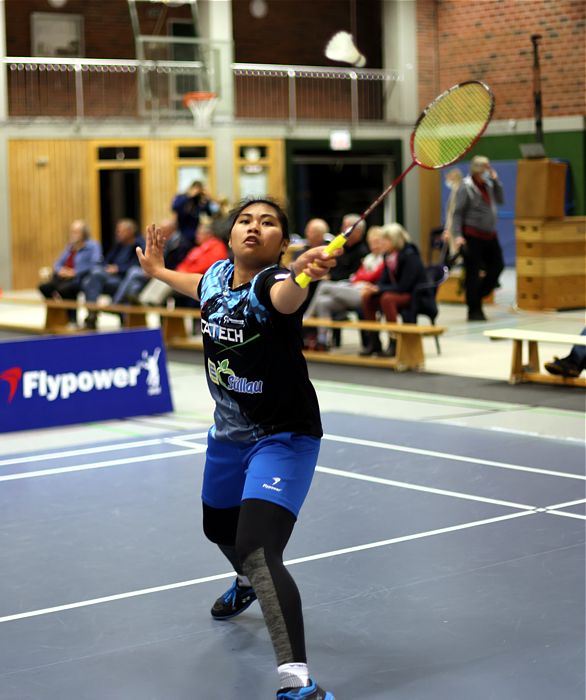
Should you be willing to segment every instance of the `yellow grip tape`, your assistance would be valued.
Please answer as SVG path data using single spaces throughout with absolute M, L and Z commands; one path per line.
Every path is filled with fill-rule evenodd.
M 343 247 L 347 240 L 343 234 L 339 234 L 328 244 L 324 250 L 324 252 L 328 254 L 338 249 Z M 306 288 L 312 280 L 310 276 L 303 272 L 298 274 L 295 280 L 298 285 L 303 288 Z

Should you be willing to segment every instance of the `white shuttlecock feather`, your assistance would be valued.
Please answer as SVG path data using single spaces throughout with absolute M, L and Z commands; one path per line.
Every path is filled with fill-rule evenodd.
M 354 43 L 352 35 L 344 31 L 340 31 L 331 38 L 326 47 L 325 54 L 327 58 L 334 61 L 338 61 L 350 64 L 357 67 L 363 67 L 366 63 L 366 58 L 359 52 Z

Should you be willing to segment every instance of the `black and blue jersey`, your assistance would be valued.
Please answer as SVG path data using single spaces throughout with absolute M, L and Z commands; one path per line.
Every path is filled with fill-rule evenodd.
M 201 306 L 201 323 L 208 385 L 216 406 L 214 413 L 215 439 L 252 442 L 268 435 L 289 432 L 321 437 L 322 430 L 316 393 L 309 379 L 306 363 L 302 353 L 302 309 L 288 316 L 275 310 L 270 298 L 270 287 L 289 276 L 289 271 L 274 265 L 258 273 L 250 282 L 235 289 L 231 288 L 235 265 L 227 259 L 213 264 L 202 278 L 198 290 Z

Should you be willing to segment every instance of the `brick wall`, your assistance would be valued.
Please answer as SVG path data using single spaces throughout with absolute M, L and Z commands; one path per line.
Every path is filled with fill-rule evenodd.
M 357 44 L 367 57 L 369 68 L 380 68 L 382 64 L 381 33 L 381 0 L 268 0 L 268 12 L 264 18 L 255 18 L 249 13 L 250 0 L 232 0 L 233 12 L 233 26 L 236 62 L 284 64 L 295 65 L 336 65 L 325 57 L 324 50 L 329 39 L 339 30 L 352 31 L 352 18 L 355 14 L 357 33 Z
M 69 0 L 63 8 L 53 9 L 46 0 L 5 0 L 7 36 L 7 56 L 32 56 L 31 25 L 31 14 L 37 12 L 52 14 L 77 14 L 83 16 L 84 28 L 84 56 L 89 58 L 122 59 L 135 59 L 135 46 L 127 0 Z M 166 34 L 166 20 L 170 18 L 190 18 L 189 6 L 173 8 L 145 3 L 137 3 L 142 31 L 147 34 L 152 33 L 156 26 L 163 27 Z
M 532 34 L 541 34 L 540 50 L 541 80 L 544 116 L 580 115 L 586 112 L 585 87 L 585 25 L 586 3 L 582 0 L 476 0 L 472 3 L 455 0 L 417 0 L 419 82 L 419 99 L 422 108 L 429 103 L 440 91 L 466 79 L 482 79 L 493 88 L 496 98 L 496 119 L 533 118 L 533 52 L 530 38 Z

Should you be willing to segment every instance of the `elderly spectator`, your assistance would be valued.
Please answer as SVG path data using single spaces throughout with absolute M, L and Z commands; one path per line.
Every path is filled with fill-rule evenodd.
M 70 224 L 69 241 L 62 253 L 54 264 L 51 278 L 39 285 L 39 289 L 45 298 L 64 299 L 75 299 L 82 288 L 83 281 L 90 271 L 102 258 L 102 252 L 101 245 L 96 241 L 90 240 L 90 233 L 89 228 L 83 220 L 75 220 Z M 76 325 L 76 310 L 72 309 L 67 312 L 71 324 Z
M 504 267 L 503 253 L 496 232 L 497 216 L 497 204 L 503 204 L 504 200 L 503 188 L 496 172 L 491 166 L 489 159 L 483 156 L 476 156 L 471 160 L 470 175 L 464 179 L 457 192 L 452 224 L 452 232 L 456 246 L 460 247 L 465 267 L 465 287 L 469 321 L 486 321 L 482 306 L 482 299 L 491 293 L 497 286 L 499 277 Z
M 162 221 L 160 227 L 165 240 L 164 255 L 166 267 L 170 269 L 175 269 L 185 257 L 187 250 L 185 240 L 176 228 L 175 219 L 167 218 Z M 112 299 L 113 304 L 135 304 L 140 303 L 139 296 L 149 279 L 143 272 L 141 267 L 137 265 L 130 268 Z
M 329 227 L 326 221 L 320 218 L 314 218 L 307 221 L 304 231 L 304 236 L 306 243 L 306 249 L 308 249 L 321 245 L 327 244 L 332 238 L 331 234 L 329 234 Z
M 362 289 L 362 307 L 365 320 L 375 320 L 377 311 L 382 311 L 387 321 L 396 324 L 399 309 L 410 306 L 412 293 L 417 285 L 426 283 L 425 269 L 417 247 L 413 244 L 407 231 L 398 222 L 387 226 L 391 243 L 390 250 L 385 256 L 382 274 L 377 284 L 366 282 Z M 387 351 L 382 350 L 379 334 L 371 331 L 369 342 L 361 355 L 379 355 L 391 357 L 395 355 L 395 340 L 391 336 Z
M 137 245 L 144 249 L 144 240 L 137 230 L 137 225 L 133 220 L 127 218 L 117 221 L 115 232 L 115 241 L 112 247 L 108 252 L 101 264 L 94 266 L 81 285 L 87 302 L 95 303 L 101 294 L 111 295 L 114 301 L 115 295 L 128 271 L 133 266 L 140 270 L 135 250 Z M 89 311 L 85 320 L 85 329 L 96 329 L 98 315 L 96 311 Z
M 329 277 L 317 283 L 317 288 L 305 310 L 304 317 L 308 318 L 316 315 L 316 301 L 319 297 L 320 286 L 326 281 L 333 283 L 342 281 L 347 282 L 353 274 L 357 272 L 365 256 L 370 252 L 363 239 L 366 225 L 359 215 L 354 213 L 349 213 L 343 217 L 341 225 L 341 233 L 356 224 L 344 247 L 343 252 L 337 259 L 337 264 L 330 272 Z M 327 350 L 327 344 L 318 340 L 328 334 L 324 328 L 317 328 L 317 334 L 308 335 L 305 340 L 307 347 L 320 351 Z
M 361 311 L 362 290 L 368 284 L 374 284 L 380 280 L 384 266 L 384 255 L 392 250 L 392 240 L 387 227 L 372 226 L 368 231 L 366 238 L 367 244 L 370 251 L 363 259 L 359 269 L 347 280 L 332 281 L 324 280 L 319 285 L 313 307 L 315 316 L 322 318 L 334 318 L 346 315 L 348 311 Z M 318 331 L 315 349 L 320 350 L 326 349 L 329 344 L 328 330 L 321 327 Z

